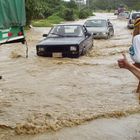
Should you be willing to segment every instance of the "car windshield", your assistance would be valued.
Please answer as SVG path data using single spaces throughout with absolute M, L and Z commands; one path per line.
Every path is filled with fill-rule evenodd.
M 140 13 L 133 13 L 132 15 L 132 19 L 136 19 L 136 17 L 140 17 Z
M 85 23 L 85 26 L 88 27 L 106 27 L 107 23 L 106 20 L 100 20 L 96 19 L 98 20 L 90 20 Z
M 81 26 L 77 25 L 60 25 L 53 27 L 53 28 L 50 32 L 48 36 L 49 37 L 79 37 L 84 35 L 83 31 Z

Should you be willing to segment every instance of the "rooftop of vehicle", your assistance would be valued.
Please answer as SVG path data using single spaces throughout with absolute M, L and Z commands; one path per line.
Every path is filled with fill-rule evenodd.
M 57 26 L 82 26 L 84 24 L 80 23 L 82 24 L 71 23 L 67 24 L 64 23 L 60 24 L 54 25 L 54 27 Z

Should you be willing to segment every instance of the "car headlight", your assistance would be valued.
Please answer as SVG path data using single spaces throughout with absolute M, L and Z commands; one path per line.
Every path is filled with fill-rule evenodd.
M 77 51 L 77 47 L 75 46 L 70 46 L 70 51 Z
M 43 51 L 46 50 L 42 47 L 39 47 L 38 50 L 39 51 Z

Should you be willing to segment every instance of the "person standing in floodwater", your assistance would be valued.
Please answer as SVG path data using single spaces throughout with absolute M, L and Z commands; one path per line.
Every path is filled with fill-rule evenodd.
M 125 54 L 123 54 L 123 58 L 118 60 L 118 64 L 120 68 L 124 68 L 129 70 L 130 71 L 138 78 L 139 82 L 136 92 L 139 93 L 139 104 L 140 102 L 140 18 L 137 18 L 134 24 L 135 27 L 134 28 L 132 43 L 132 45 L 129 50 L 129 51 L 131 58 L 134 62 L 134 64 L 129 63 L 127 59 Z
M 128 61 L 125 54 L 123 54 L 123 58 L 118 60 L 118 64 L 120 68 L 122 68 L 127 69 L 135 75 L 138 79 L 140 82 L 140 68 L 139 68 L 136 66 L 128 62 Z M 140 103 L 140 91 L 139 93 L 139 105 Z M 139 87 L 138 86 L 138 88 L 139 88 Z M 138 91 L 139 91 L 139 90 L 138 89 Z
M 140 17 L 138 17 L 135 22 L 134 25 L 134 29 L 132 42 L 132 46 L 129 51 L 131 58 L 134 62 L 134 64 L 132 65 L 134 65 L 138 68 L 140 68 Z M 137 88 L 137 91 L 136 92 L 140 93 L 140 80 Z

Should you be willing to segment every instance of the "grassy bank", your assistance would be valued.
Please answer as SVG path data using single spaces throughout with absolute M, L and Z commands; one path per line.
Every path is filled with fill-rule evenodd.
M 32 21 L 32 25 L 35 27 L 51 27 L 55 24 L 58 24 L 64 21 L 64 19 L 63 19 L 58 16 L 51 16 L 46 19 L 36 20 L 34 20 Z
M 37 19 L 32 21 L 32 26 L 37 27 L 51 27 L 55 24 L 59 24 L 65 21 L 66 21 L 66 20 L 56 15 L 53 15 L 51 16 L 46 19 L 39 19 L 41 20 Z M 95 16 L 95 14 L 88 15 L 88 12 L 87 14 L 85 10 L 85 14 L 82 13 L 81 15 L 79 12 L 79 17 L 80 19 L 84 19 L 90 16 Z M 75 20 L 79 19 L 77 18 L 73 19 Z

